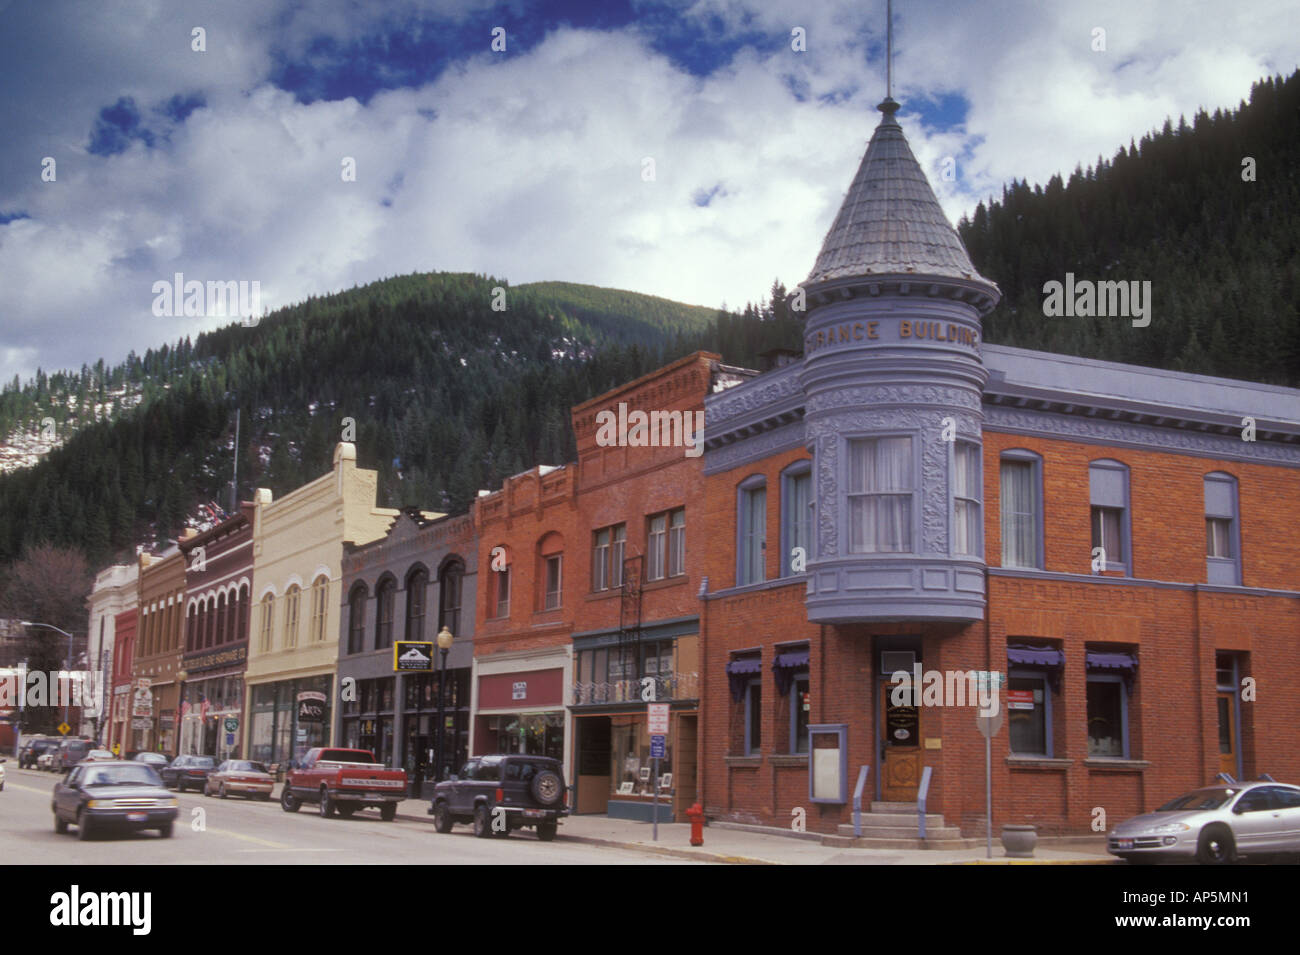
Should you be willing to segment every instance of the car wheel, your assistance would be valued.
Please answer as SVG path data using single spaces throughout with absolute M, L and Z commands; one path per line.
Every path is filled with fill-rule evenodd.
M 173 822 L 169 822 L 163 826 L 159 827 L 159 834 L 161 838 L 170 838 L 173 836 L 174 826 Z
M 434 812 L 434 822 L 436 831 L 442 834 L 446 834 L 451 832 L 454 822 L 450 814 L 446 803 L 438 803 Z
M 1201 833 L 1198 842 L 1197 860 L 1203 864 L 1212 865 L 1226 865 L 1235 861 L 1235 843 L 1230 831 L 1225 826 L 1209 826 Z
M 218 793 L 219 797 L 223 799 L 227 799 L 228 795 L 227 790 L 223 782 L 219 787 Z
M 54 826 L 56 833 L 65 834 L 68 829 L 68 823 L 58 816 L 57 811 L 54 816 Z
M 78 828 L 78 840 L 85 841 L 90 838 L 92 830 L 90 819 L 84 811 L 78 814 L 77 822 Z
M 558 829 L 558 824 L 553 821 L 549 822 L 539 823 L 536 828 L 539 840 L 544 841 L 552 841 L 556 836 Z
M 298 812 L 301 807 L 301 803 L 292 793 L 290 785 L 286 782 L 284 785 L 280 799 L 280 803 L 283 810 L 287 812 Z
M 331 800 L 327 789 L 322 788 L 320 792 L 320 798 L 318 806 L 320 815 L 324 818 L 330 818 L 335 815 L 336 807 L 333 801 Z
M 488 838 L 492 836 L 491 820 L 486 805 L 482 804 L 475 807 L 472 826 L 474 836 L 480 838 Z
M 533 778 L 530 787 L 532 794 L 539 804 L 546 806 L 551 806 L 559 802 L 563 794 L 563 784 L 559 775 L 551 770 L 544 770 Z
M 380 812 L 381 820 L 390 822 L 394 820 L 397 812 L 397 803 L 385 803 L 380 808 Z
M 183 782 L 178 779 L 176 783 L 176 793 L 183 793 L 187 791 L 187 787 Z

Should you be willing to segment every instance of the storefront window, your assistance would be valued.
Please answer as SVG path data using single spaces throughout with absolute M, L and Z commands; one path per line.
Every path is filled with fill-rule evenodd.
M 611 731 L 611 796 L 635 796 L 654 796 L 653 765 L 650 755 L 650 740 L 647 721 L 642 715 L 613 716 Z M 672 735 L 666 739 L 665 757 L 660 759 L 658 765 L 661 789 L 664 775 L 672 773 L 672 760 L 673 754 Z
M 562 760 L 564 756 L 564 716 L 562 712 L 524 713 L 493 717 L 490 724 L 496 735 L 499 752 L 547 756 Z

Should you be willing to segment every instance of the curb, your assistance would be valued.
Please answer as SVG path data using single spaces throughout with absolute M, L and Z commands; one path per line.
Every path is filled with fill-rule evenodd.
M 728 864 L 751 865 L 780 865 L 774 861 L 743 856 L 729 855 L 666 847 L 643 843 L 622 841 L 597 837 L 565 834 L 562 827 L 556 838 L 573 843 L 579 843 L 619 848 L 698 861 Z M 419 816 L 398 812 L 395 820 L 417 823 L 430 823 L 430 817 Z

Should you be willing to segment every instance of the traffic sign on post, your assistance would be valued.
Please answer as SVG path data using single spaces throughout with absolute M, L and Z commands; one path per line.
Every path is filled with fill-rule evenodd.
M 662 759 L 666 757 L 665 736 L 662 734 L 652 734 L 650 738 L 650 755 L 652 759 Z

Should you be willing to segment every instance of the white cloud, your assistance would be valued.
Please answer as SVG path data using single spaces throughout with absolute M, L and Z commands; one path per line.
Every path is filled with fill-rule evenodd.
M 514 282 L 559 279 L 626 288 L 710 306 L 759 298 L 777 275 L 789 285 L 806 276 L 878 117 L 872 108 L 883 94 L 880 11 L 859 4 L 704 0 L 681 10 L 682 29 L 763 30 L 782 40 L 768 53 L 743 48 L 729 65 L 702 79 L 673 66 L 637 27 L 615 32 L 557 29 L 522 56 L 495 57 L 485 43 L 425 87 L 378 93 L 365 106 L 353 100 L 304 104 L 269 83 L 276 48 L 302 53 L 321 32 L 346 39 L 377 23 L 402 24 L 425 5 L 409 2 L 361 12 L 342 0 L 285 15 L 286 5 L 242 2 L 202 6 L 209 53 L 189 51 L 190 10 L 144 1 L 110 7 L 80 6 L 72 18 L 55 3 L 31 7 L 0 47 L 19 94 L 0 103 L 0 124 L 16 133 L 0 145 L 0 212 L 26 211 L 32 218 L 0 226 L 0 378 L 125 356 L 222 322 L 151 316 L 151 284 L 178 271 L 199 280 L 257 279 L 270 307 L 418 268 L 488 272 Z M 1014 176 L 1038 181 L 1092 162 L 1181 112 L 1235 106 L 1258 76 L 1295 68 L 1300 40 L 1278 26 L 1287 4 L 1260 0 L 1249 8 L 1108 2 L 1045 7 L 1022 0 L 975 6 L 907 5 L 896 26 L 896 91 L 905 132 L 954 220 Z M 129 94 L 141 108 L 194 91 L 208 104 L 169 130 L 170 144 L 101 158 L 84 151 L 99 110 Z M 921 123 L 907 103 L 957 93 L 971 104 L 964 128 L 939 130 Z M 40 156 L 59 156 L 58 183 L 39 182 Z M 808 29 L 808 53 L 788 49 L 793 25 Z M 957 155 L 959 180 L 942 183 L 938 163 Z M 1092 27 L 1107 28 L 1107 52 L 1090 50 Z M 340 162 L 355 157 L 357 182 L 341 181 Z M 656 181 L 642 181 L 642 158 L 655 159 Z M 811 97 L 798 103 L 786 84 L 791 76 Z M 13 6 L 0 15 L 0 31 L 19 16 Z M 707 208 L 693 198 L 721 186 Z

